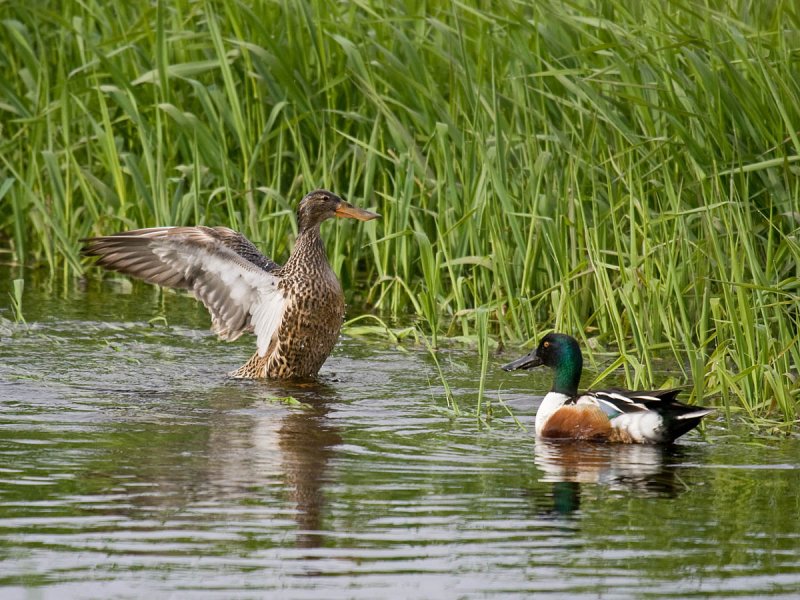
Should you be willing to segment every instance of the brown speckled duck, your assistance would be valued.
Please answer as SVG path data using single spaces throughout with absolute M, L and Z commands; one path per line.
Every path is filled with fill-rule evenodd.
M 293 251 L 285 265 L 281 266 L 266 257 L 242 234 L 225 227 L 161 227 L 136 230 L 83 240 L 83 254 L 99 257 L 98 265 L 165 287 L 188 289 L 206 306 L 212 317 L 212 329 L 221 339 L 233 341 L 246 332 L 256 333 L 257 350 L 247 363 L 232 373 L 233 377 L 282 379 L 314 377 L 336 344 L 345 311 L 344 299 L 340 283 L 329 265 L 320 233 L 321 222 L 333 217 L 346 217 L 365 221 L 379 218 L 378 214 L 355 207 L 328 191 L 318 190 L 307 194 L 299 204 L 297 213 L 298 235 Z

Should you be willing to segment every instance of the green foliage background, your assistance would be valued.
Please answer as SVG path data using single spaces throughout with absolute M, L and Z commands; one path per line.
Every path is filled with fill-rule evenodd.
M 576 334 L 589 344 L 616 344 L 631 385 L 652 384 L 651 353 L 668 349 L 695 384 L 694 395 L 719 394 L 723 405 L 792 422 L 797 413 L 800 128 L 800 12 L 792 0 L 667 1 L 330 1 L 12 2 L 0 3 L 0 245 L 12 262 L 46 265 L 66 285 L 84 270 L 78 252 L 81 237 L 140 226 L 189 223 L 226 224 L 242 230 L 275 259 L 283 260 L 292 246 L 294 205 L 305 192 L 323 186 L 385 215 L 378 226 L 348 223 L 326 228 L 331 262 L 350 291 L 361 287 L 363 299 L 384 315 L 417 315 L 426 336 L 476 336 L 479 324 L 502 342 L 528 340 L 552 328 Z

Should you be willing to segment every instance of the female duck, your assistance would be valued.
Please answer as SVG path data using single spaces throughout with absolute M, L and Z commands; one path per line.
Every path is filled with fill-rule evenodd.
M 535 422 L 536 435 L 540 437 L 630 443 L 670 443 L 699 424 L 702 418 L 714 411 L 681 404 L 675 398 L 680 390 L 634 391 L 616 389 L 601 391 L 587 391 L 579 396 L 578 387 L 582 369 L 582 355 L 576 339 L 564 334 L 552 333 L 545 336 L 533 352 L 502 367 L 506 371 L 531 368 L 543 365 L 550 367 L 555 373 L 553 388 L 544 398 L 537 412 Z
M 331 217 L 347 217 L 365 221 L 378 218 L 378 214 L 357 208 L 327 190 L 317 190 L 304 197 L 297 210 L 298 236 L 294 249 L 285 265 L 281 266 L 266 257 L 242 234 L 224 227 L 161 227 L 137 230 L 84 240 L 83 254 L 100 257 L 96 264 L 161 286 L 187 289 L 205 305 L 212 317 L 212 330 L 225 340 L 235 340 L 246 332 L 256 333 L 257 350 L 248 362 L 233 373 L 233 377 L 282 379 L 314 377 L 336 343 L 344 314 L 344 298 L 340 284 L 328 263 L 320 232 L 320 224 Z

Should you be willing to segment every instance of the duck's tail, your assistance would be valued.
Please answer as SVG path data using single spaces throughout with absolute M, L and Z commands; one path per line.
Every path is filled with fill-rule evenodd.
M 702 418 L 713 412 L 713 409 L 702 409 L 692 406 L 680 405 L 680 409 L 678 412 L 675 405 L 670 405 L 670 410 L 662 415 L 666 429 L 667 436 L 671 442 L 698 426 Z

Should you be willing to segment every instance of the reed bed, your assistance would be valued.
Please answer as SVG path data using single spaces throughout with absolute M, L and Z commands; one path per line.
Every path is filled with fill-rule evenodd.
M 58 2 L 0 3 L 0 245 L 19 263 L 46 265 L 66 286 L 83 272 L 78 239 L 130 227 L 188 223 L 225 224 L 240 229 L 276 260 L 286 258 L 295 232 L 291 212 L 305 191 L 323 186 L 385 215 L 376 226 L 344 223 L 326 229 L 329 256 L 352 298 L 382 315 L 417 321 L 434 347 L 444 336 L 474 340 L 486 335 L 506 346 L 530 343 L 550 328 L 576 334 L 590 348 L 616 347 L 630 386 L 655 384 L 651 355 L 671 355 L 682 369 L 676 379 L 693 382 L 693 400 L 715 394 L 722 406 L 761 419 L 795 422 L 798 410 L 798 311 L 800 248 L 800 14 L 794 1 L 599 1 L 290 1 Z

